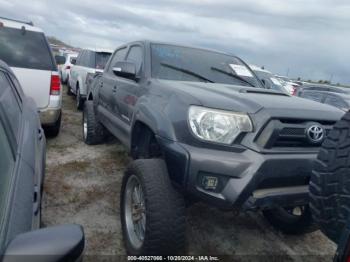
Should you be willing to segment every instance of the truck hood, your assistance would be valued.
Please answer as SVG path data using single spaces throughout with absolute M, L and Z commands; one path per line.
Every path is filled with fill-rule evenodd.
M 334 107 L 323 104 L 310 100 L 288 95 L 284 93 L 272 90 L 259 88 L 213 83 L 189 82 L 180 81 L 158 80 L 161 84 L 181 93 L 184 93 L 191 96 L 198 101 L 198 104 L 207 107 L 239 112 L 245 112 L 250 114 L 254 114 L 261 110 L 265 110 L 273 117 L 300 118 L 318 120 L 337 120 L 345 113 Z

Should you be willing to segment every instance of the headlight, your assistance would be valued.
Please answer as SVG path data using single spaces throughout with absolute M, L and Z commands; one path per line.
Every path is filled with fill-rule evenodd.
M 252 132 L 253 130 L 252 122 L 247 114 L 227 111 L 213 109 L 196 106 L 191 106 L 189 110 L 189 119 L 190 127 L 193 133 L 198 137 L 204 140 L 221 143 L 227 144 L 231 144 L 235 139 L 241 132 Z

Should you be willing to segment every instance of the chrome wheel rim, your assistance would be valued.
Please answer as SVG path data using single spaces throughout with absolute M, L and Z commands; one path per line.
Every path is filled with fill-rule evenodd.
M 135 175 L 131 175 L 128 180 L 125 190 L 124 207 L 125 212 L 124 216 L 128 238 L 131 244 L 135 249 L 139 249 L 142 245 L 145 237 L 146 221 L 145 203 L 144 196 L 141 184 L 139 180 Z
M 87 137 L 87 118 L 86 113 L 83 113 L 83 135 L 85 141 Z

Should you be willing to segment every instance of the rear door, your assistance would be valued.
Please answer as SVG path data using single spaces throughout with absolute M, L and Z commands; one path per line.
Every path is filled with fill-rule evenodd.
M 100 98 L 99 102 L 101 106 L 105 108 L 108 112 L 112 113 L 116 113 L 119 115 L 118 105 L 115 102 L 113 94 L 115 93 L 117 84 L 117 78 L 113 71 L 113 68 L 115 64 L 119 61 L 124 61 L 127 50 L 127 47 L 122 47 L 115 51 L 109 63 L 105 69 L 102 78 L 102 86 L 101 84 L 99 95 L 100 93 Z
M 34 208 L 34 202 L 35 174 L 33 166 L 22 159 L 23 149 L 23 142 L 27 140 L 34 140 L 29 136 L 23 137 L 23 131 L 27 128 L 24 124 L 23 111 L 24 109 L 19 95 L 11 84 L 7 74 L 0 70 L 0 164 L 0 254 L 8 243 L 8 242 L 17 235 L 24 232 L 29 231 L 33 228 Z M 27 148 L 25 149 L 35 153 L 35 148 Z
M 39 108 L 43 108 L 47 106 L 49 101 L 51 74 L 52 71 L 57 71 L 57 68 L 53 59 L 49 45 L 43 33 L 6 27 L 6 22 L 4 27 L 0 27 L 0 59 L 4 60 L 14 71 L 24 90 L 25 94 L 33 98 Z

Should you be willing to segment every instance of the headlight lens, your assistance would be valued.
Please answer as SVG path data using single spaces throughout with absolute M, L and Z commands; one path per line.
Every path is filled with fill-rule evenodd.
M 189 121 L 192 132 L 198 137 L 204 140 L 221 143 L 227 144 L 231 144 L 235 139 L 241 132 L 252 132 L 253 130 L 252 122 L 247 114 L 220 110 L 211 109 L 198 106 L 191 106 L 189 110 Z

